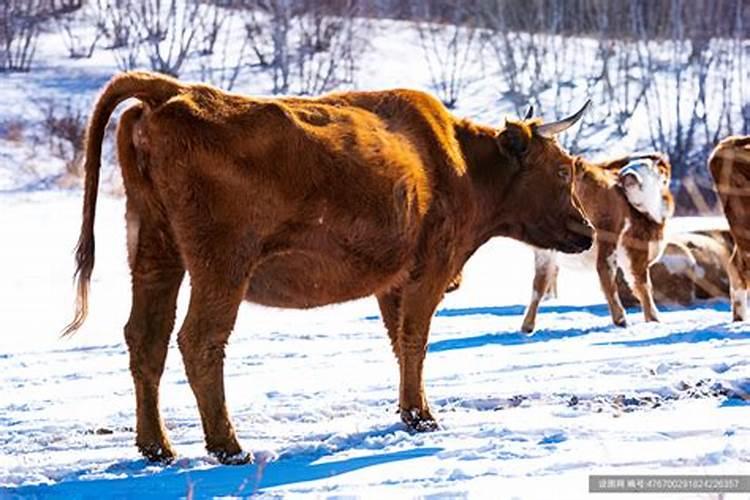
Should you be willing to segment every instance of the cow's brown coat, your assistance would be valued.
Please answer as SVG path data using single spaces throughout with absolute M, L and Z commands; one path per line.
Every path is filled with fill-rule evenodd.
M 537 246 L 575 252 L 591 246 L 591 229 L 578 207 L 570 177 L 574 160 L 555 141 L 544 136 L 539 120 L 511 121 L 499 129 L 454 118 L 433 96 L 413 90 L 337 93 L 313 99 L 259 99 L 223 92 L 210 86 L 186 84 L 161 75 L 135 72 L 118 75 L 107 85 L 93 112 L 88 130 L 84 216 L 77 254 L 79 277 L 79 308 L 68 333 L 78 328 L 86 316 L 88 286 L 93 266 L 93 226 L 103 130 L 117 103 L 134 96 L 141 101 L 124 112 L 118 128 L 118 150 L 127 198 L 128 241 L 133 290 L 132 312 L 125 328 L 137 398 L 137 445 L 148 458 L 169 460 L 174 454 L 160 419 L 158 389 L 174 319 L 178 289 L 186 270 L 191 280 L 190 305 L 177 339 L 189 382 L 196 397 L 209 451 L 230 464 L 251 459 L 239 446 L 224 403 L 223 351 L 243 299 L 279 307 L 306 308 L 376 295 L 400 370 L 399 406 L 402 419 L 414 430 L 429 430 L 436 426 L 424 393 L 422 373 L 431 318 L 449 283 L 472 253 L 493 235 L 511 236 Z

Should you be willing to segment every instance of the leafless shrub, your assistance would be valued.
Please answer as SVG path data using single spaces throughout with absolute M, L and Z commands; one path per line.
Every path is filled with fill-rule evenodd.
M 353 0 L 345 0 L 330 3 L 300 0 L 256 0 L 243 3 L 246 14 L 246 30 L 250 48 L 256 59 L 256 65 L 260 70 L 269 72 L 273 83 L 272 93 L 279 94 L 292 92 L 299 94 L 317 94 L 354 81 L 358 69 L 357 62 L 365 48 L 369 23 L 366 19 L 359 17 L 359 5 Z
M 24 0 L 6 0 L 0 4 L 0 42 L 2 46 L 0 50 L 0 71 L 29 71 L 35 53 L 37 40 L 40 33 L 41 19 L 37 12 L 38 6 L 33 2 L 28 2 Z
M 131 38 L 130 17 L 130 8 L 133 0 L 96 0 L 95 8 L 97 12 L 97 27 L 104 36 L 109 40 L 111 49 L 120 49 L 128 46 Z
M 364 29 L 363 23 L 356 18 L 354 4 L 349 3 L 350 10 L 341 15 L 328 15 L 318 9 L 297 19 L 297 27 L 299 35 L 296 62 L 298 85 L 297 94 L 312 95 L 331 90 L 343 84 L 353 84 L 357 68 L 356 64 L 363 44 L 362 34 L 360 30 Z
M 11 119 L 6 119 L 0 122 L 0 137 L 8 141 L 15 143 L 19 143 L 23 142 L 26 129 L 26 122 L 21 119 L 15 118 L 9 118 Z
M 41 32 L 43 25 L 53 17 L 74 11 L 82 7 L 82 0 L 1 0 L 0 5 L 0 72 L 9 71 L 18 71 L 25 72 L 30 70 L 36 50 L 37 39 Z
M 92 4 L 88 4 L 81 9 L 71 14 L 61 15 L 56 17 L 56 26 L 61 35 L 70 57 L 74 59 L 85 58 L 91 58 L 97 45 L 104 35 L 102 28 L 104 24 L 104 19 L 100 10 Z
M 105 14 L 102 30 L 111 38 L 119 68 L 127 71 L 140 65 L 140 56 L 145 53 L 150 69 L 178 77 L 180 70 L 197 43 L 202 29 L 209 27 L 218 30 L 221 26 L 214 26 L 212 22 L 206 21 L 204 15 L 211 19 L 211 11 L 215 6 L 194 0 L 99 0 L 99 8 L 104 10 Z
M 233 12 L 229 10 L 206 1 L 203 6 L 203 11 L 197 20 L 199 27 L 198 52 L 202 55 L 210 55 L 214 53 L 214 49 L 218 38 L 225 24 Z
M 199 61 L 201 79 L 226 90 L 232 90 L 243 70 L 247 69 L 248 65 L 250 41 L 244 32 L 245 28 L 244 21 L 241 16 L 233 15 L 227 17 L 222 24 L 223 29 L 217 34 L 211 53 L 202 54 Z M 237 40 L 243 40 L 237 49 Z
M 57 100 L 50 99 L 41 102 L 40 109 L 44 115 L 41 124 L 42 135 L 39 139 L 47 145 L 51 154 L 65 162 L 64 176 L 80 179 L 83 175 L 82 168 L 87 117 L 81 106 L 77 105 L 72 99 L 62 103 Z
M 431 2 L 424 5 L 425 12 L 420 17 L 427 19 L 438 19 L 442 22 L 426 21 L 417 21 L 415 25 L 419 38 L 422 51 L 427 63 L 433 87 L 442 101 L 449 108 L 455 107 L 462 92 L 469 83 L 468 70 L 471 63 L 477 60 L 483 38 L 478 36 L 477 21 L 473 11 L 468 10 L 466 3 L 452 3 L 453 8 L 447 9 L 441 3 Z M 435 14 L 430 9 L 449 13 L 447 17 Z

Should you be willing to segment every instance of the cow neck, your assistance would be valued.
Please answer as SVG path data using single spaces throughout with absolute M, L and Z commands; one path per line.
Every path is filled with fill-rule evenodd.
M 501 228 L 506 223 L 504 215 L 508 213 L 505 207 L 509 189 L 513 178 L 518 171 L 516 160 L 502 150 L 497 141 L 498 130 L 492 127 L 473 123 L 466 119 L 456 124 L 456 135 L 466 162 L 468 177 L 472 185 L 472 193 L 476 203 L 477 214 L 476 218 L 478 245 L 492 237 L 507 232 Z
M 600 169 L 584 161 L 582 163 L 583 167 L 576 172 L 575 185 L 576 194 L 582 202 L 586 205 L 590 197 L 601 190 L 601 188 L 607 185 L 604 175 Z

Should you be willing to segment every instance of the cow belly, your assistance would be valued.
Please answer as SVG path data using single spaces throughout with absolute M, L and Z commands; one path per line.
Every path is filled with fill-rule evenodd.
M 357 257 L 332 256 L 310 252 L 288 252 L 265 259 L 255 270 L 250 278 L 246 299 L 251 302 L 274 307 L 291 308 L 310 308 L 362 298 L 389 287 L 399 279 L 403 274 L 394 262 L 388 263 L 365 262 Z

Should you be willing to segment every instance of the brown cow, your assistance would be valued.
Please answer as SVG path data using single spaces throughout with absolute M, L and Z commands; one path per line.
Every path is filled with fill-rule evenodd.
M 573 160 L 553 137 L 579 120 L 585 108 L 563 121 L 545 124 L 538 120 L 510 121 L 498 129 L 455 118 L 433 96 L 414 90 L 336 93 L 317 98 L 252 98 L 151 73 L 130 72 L 112 78 L 93 110 L 88 131 L 82 228 L 77 251 L 78 311 L 66 334 L 78 329 L 86 317 L 88 288 L 94 261 L 93 227 L 103 133 L 111 113 L 120 102 L 133 96 L 141 101 L 123 112 L 118 129 L 118 154 L 126 191 L 128 242 L 133 291 L 132 309 L 125 331 L 137 401 L 137 446 L 148 459 L 169 460 L 174 456 L 158 410 L 158 389 L 174 319 L 178 289 L 186 270 L 192 283 L 188 313 L 177 337 L 189 382 L 197 400 L 208 451 L 226 463 L 243 463 L 252 458 L 240 449 L 225 403 L 223 379 L 224 348 L 243 299 L 274 307 L 307 308 L 376 295 L 400 370 L 399 406 L 402 420 L 417 432 L 437 428 L 424 394 L 423 368 L 431 318 L 448 284 L 472 253 L 491 237 L 501 235 L 566 252 L 581 252 L 592 245 L 592 229 L 583 215 L 573 191 Z
M 708 161 L 713 180 L 733 237 L 735 244 L 730 263 L 727 269 L 730 280 L 733 321 L 744 321 L 748 319 L 747 306 L 747 291 L 750 284 L 750 136 L 733 136 L 723 140 L 715 147 Z
M 596 228 L 596 268 L 615 326 L 627 326 L 625 310 L 618 295 L 616 280 L 618 265 L 623 269 L 623 274 L 641 303 L 646 321 L 658 321 L 657 309 L 653 299 L 648 267 L 660 256 L 663 249 L 662 241 L 666 219 L 673 212 L 673 199 L 667 187 L 671 170 L 668 161 L 659 153 L 629 156 L 597 164 L 587 162 L 580 158 L 575 159 L 576 192 L 588 217 Z M 522 332 L 532 332 L 535 327 L 539 303 L 550 289 L 554 290 L 558 268 L 554 251 L 535 248 L 535 272 L 532 297 L 522 324 Z

